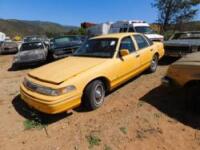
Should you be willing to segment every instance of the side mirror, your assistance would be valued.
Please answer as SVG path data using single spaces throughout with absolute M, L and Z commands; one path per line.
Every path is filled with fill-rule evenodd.
M 121 49 L 120 52 L 120 56 L 123 57 L 129 55 L 129 50 L 127 49 Z

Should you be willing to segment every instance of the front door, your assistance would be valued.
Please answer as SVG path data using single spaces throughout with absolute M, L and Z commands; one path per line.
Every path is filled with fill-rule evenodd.
M 137 54 L 135 46 L 131 37 L 126 37 L 122 39 L 120 44 L 119 51 L 123 49 L 125 49 L 129 50 L 129 54 L 126 56 L 120 57 L 122 56 L 118 56 L 115 61 L 115 66 L 117 66 L 117 68 L 115 69 L 117 73 L 116 78 L 112 83 L 115 84 L 112 86 L 116 86 L 120 84 L 120 83 L 125 81 L 131 78 L 137 71 L 140 66 L 140 59 Z

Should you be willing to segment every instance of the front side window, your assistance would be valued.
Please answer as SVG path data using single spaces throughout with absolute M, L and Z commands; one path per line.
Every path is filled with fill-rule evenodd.
M 134 35 L 134 37 L 139 48 L 140 49 L 141 49 L 145 48 L 149 46 L 148 42 L 145 40 L 147 39 L 143 39 L 145 38 L 140 35 Z
M 74 56 L 91 57 L 95 57 L 108 58 L 112 58 L 116 50 L 116 46 L 117 46 L 118 39 L 112 38 L 106 38 L 104 39 L 93 39 L 89 40 L 81 46 L 81 48 L 76 51 L 75 50 Z
M 133 42 L 131 38 L 132 37 L 127 37 L 123 39 L 122 40 L 120 46 L 120 50 L 123 49 L 128 49 L 130 53 L 131 53 L 135 51 L 135 47 Z

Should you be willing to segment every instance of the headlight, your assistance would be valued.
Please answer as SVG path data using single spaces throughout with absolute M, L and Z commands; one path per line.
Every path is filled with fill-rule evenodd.
M 76 90 L 76 87 L 74 85 L 70 85 L 59 89 L 54 89 L 46 87 L 39 85 L 36 84 L 30 81 L 25 78 L 23 83 L 25 87 L 31 90 L 32 91 L 47 95 L 53 96 L 57 96 L 65 94 L 70 92 Z
M 13 62 L 17 62 L 20 61 L 20 57 L 16 55 L 15 55 L 13 59 Z
M 197 52 L 198 51 L 198 47 L 196 46 L 197 47 L 193 46 L 192 48 L 192 52 Z

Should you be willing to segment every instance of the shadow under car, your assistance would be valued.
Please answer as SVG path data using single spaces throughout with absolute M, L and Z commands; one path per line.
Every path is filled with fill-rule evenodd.
M 195 129 L 200 129 L 200 115 L 193 112 L 187 109 L 185 98 L 185 94 L 184 89 L 176 88 L 167 88 L 163 86 L 158 86 L 148 93 L 142 97 L 141 96 L 140 101 L 144 101 L 153 106 L 168 116 L 182 123 Z
M 15 109 L 18 113 L 19 114 L 25 118 L 29 120 L 33 120 L 34 121 L 42 124 L 45 125 L 51 124 L 58 121 L 63 119 L 71 115 L 72 115 L 72 113 L 68 113 L 66 112 L 58 114 L 52 115 L 45 114 L 29 107 L 21 98 L 20 95 L 17 95 L 12 101 L 12 105 L 13 105 Z

